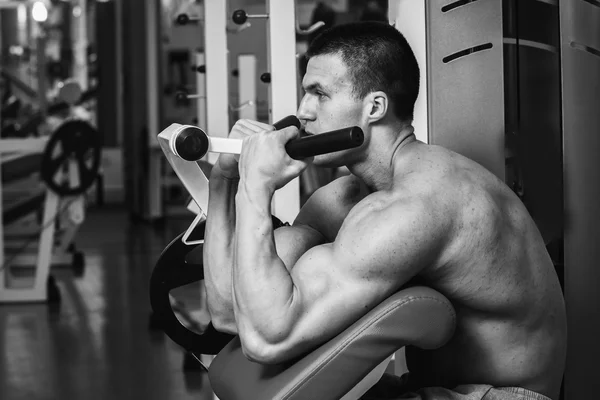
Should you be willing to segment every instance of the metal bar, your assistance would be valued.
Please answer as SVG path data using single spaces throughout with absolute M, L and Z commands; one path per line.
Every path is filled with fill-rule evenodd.
M 202 73 L 196 72 L 196 92 L 198 97 L 196 102 L 196 106 L 198 122 L 198 126 L 202 129 L 207 129 L 207 118 L 206 85 L 206 73 Z M 195 58 L 196 66 L 205 65 L 206 61 L 204 51 L 198 51 Z
M 72 15 L 74 19 L 75 29 L 75 40 L 73 44 L 74 50 L 74 59 L 75 63 L 74 74 L 75 78 L 84 92 L 88 87 L 87 49 L 88 45 L 87 30 L 87 0 L 78 0 L 78 12 L 76 15 L 74 7 Z
M 21 152 L 24 153 L 41 153 L 44 149 L 49 138 L 45 137 L 46 138 L 24 139 L 0 139 L 0 153 L 4 154 L 5 153 Z
M 15 86 L 20 90 L 32 100 L 35 100 L 37 97 L 37 91 L 29 85 L 24 82 L 9 71 L 5 68 L 0 68 L 0 75 L 5 79 Z
M 206 68 L 207 74 L 210 74 L 210 79 L 206 79 L 206 97 L 210 100 L 206 102 L 206 110 L 207 120 L 206 131 L 211 136 L 217 136 L 226 137 L 230 129 L 229 116 L 229 92 L 228 85 L 229 73 L 226 22 L 228 18 L 226 14 L 227 2 L 220 0 L 204 0 L 204 15 L 209 17 L 205 18 L 204 28 L 205 32 L 205 46 Z M 219 155 L 213 154 L 208 154 L 208 162 L 213 165 Z
M 270 122 L 278 121 L 289 115 L 295 115 L 297 110 L 297 66 L 296 61 L 295 0 L 267 0 L 267 7 L 268 18 L 267 30 L 268 62 L 271 79 L 269 94 Z M 292 222 L 300 210 L 300 196 L 299 179 L 296 178 L 279 190 L 274 197 L 273 206 L 273 214 L 283 221 Z
M 209 143 L 209 147 L 208 151 L 218 153 L 241 154 L 243 140 L 239 139 L 233 139 L 227 138 L 211 137 Z
M 420 71 L 420 84 L 419 95 L 415 104 L 413 124 L 415 135 L 417 139 L 425 143 L 429 143 L 428 130 L 428 94 L 427 47 L 426 42 L 427 38 L 425 0 L 390 0 L 389 9 L 390 14 L 389 19 L 405 37 L 411 47 L 419 65 Z
M 247 104 L 247 106 L 241 108 L 238 115 L 240 119 L 244 119 L 257 120 L 257 110 L 256 103 L 257 99 L 256 94 L 256 56 L 252 54 L 240 54 L 238 57 L 238 69 L 239 73 L 238 78 L 238 83 L 239 97 L 238 101 L 239 105 Z
M 59 211 L 59 202 L 60 198 L 50 190 L 46 190 L 43 221 L 42 225 L 43 229 L 40 235 L 35 277 L 33 290 L 40 295 L 43 299 L 47 299 L 47 282 L 49 274 L 56 225 L 55 220 Z
M 36 58 L 37 98 L 39 106 L 39 111 L 44 119 L 47 114 L 47 109 L 48 105 L 47 96 L 48 92 L 47 88 L 46 71 L 46 38 L 44 33 L 40 33 L 36 40 Z
M 160 18 L 159 14 L 160 2 L 148 2 L 145 4 L 146 18 L 146 43 L 147 93 L 147 119 L 149 139 L 149 148 L 145 150 L 150 153 L 148 158 L 149 162 L 147 173 L 147 219 L 152 220 L 162 217 L 163 213 L 162 186 L 162 165 L 163 159 L 159 150 L 156 138 L 159 133 L 160 113 L 159 86 L 160 78 L 159 76 L 160 72 L 159 68 L 160 62 L 159 52 L 160 38 Z

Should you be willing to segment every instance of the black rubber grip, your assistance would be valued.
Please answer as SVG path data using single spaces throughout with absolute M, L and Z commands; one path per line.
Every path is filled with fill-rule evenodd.
M 280 130 L 290 126 L 294 126 L 300 130 L 301 124 L 297 117 L 293 115 L 288 115 L 290 116 L 285 117 L 279 121 L 273 124 L 276 130 Z
M 341 129 L 320 134 L 290 140 L 286 145 L 286 151 L 291 158 L 296 159 L 301 159 L 317 155 L 329 153 L 357 147 L 363 144 L 364 136 L 362 129 L 355 126 Z

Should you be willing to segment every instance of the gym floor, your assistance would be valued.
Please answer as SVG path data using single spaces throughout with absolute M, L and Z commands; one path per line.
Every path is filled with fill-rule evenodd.
M 76 247 L 85 253 L 86 266 L 82 276 L 76 277 L 69 268 L 53 268 L 51 273 L 55 276 L 62 300 L 55 305 L 41 304 L 0 305 L 0 399 L 7 400 L 62 400 L 175 399 L 212 399 L 212 393 L 206 374 L 200 371 L 183 372 L 183 351 L 162 333 L 149 329 L 150 306 L 148 292 L 149 280 L 153 266 L 162 249 L 191 222 L 191 218 L 170 219 L 166 226 L 154 227 L 148 224 L 131 222 L 125 210 L 105 208 L 89 211 L 76 239 Z

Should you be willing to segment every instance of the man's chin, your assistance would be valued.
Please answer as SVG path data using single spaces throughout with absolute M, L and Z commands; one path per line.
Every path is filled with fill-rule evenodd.
M 342 160 L 338 157 L 333 156 L 333 153 L 325 154 L 315 156 L 312 164 L 319 167 L 324 168 L 336 168 L 341 167 L 345 165 Z
M 300 132 L 300 137 L 305 137 L 314 136 L 314 134 L 306 131 L 303 129 L 301 129 Z

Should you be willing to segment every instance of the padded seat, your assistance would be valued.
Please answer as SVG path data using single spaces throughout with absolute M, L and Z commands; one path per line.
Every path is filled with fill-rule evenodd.
M 249 361 L 243 354 L 239 336 L 226 345 L 213 361 L 209 369 L 209 376 L 212 388 L 220 400 L 322 400 L 357 399 L 367 391 L 370 385 L 358 391 L 353 388 L 403 346 L 410 345 L 425 349 L 434 349 L 445 345 L 454 333 L 456 316 L 452 304 L 442 295 L 429 287 L 413 286 L 402 290 L 391 296 L 337 336 L 303 357 L 288 363 L 276 365 L 263 365 Z M 380 375 L 371 385 L 379 379 Z

